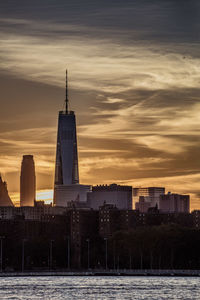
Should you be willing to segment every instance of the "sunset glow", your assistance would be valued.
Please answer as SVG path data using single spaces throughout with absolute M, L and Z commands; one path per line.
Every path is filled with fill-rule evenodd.
M 36 8 L 31 11 L 24 2 L 24 13 L 17 8 L 8 14 L 5 5 L 4 13 L 0 13 L 0 87 L 1 91 L 0 130 L 0 171 L 3 177 L 7 181 L 9 194 L 15 204 L 19 206 L 19 180 L 22 155 L 27 154 L 34 155 L 37 180 L 37 200 L 45 200 L 46 204 L 53 200 L 53 191 L 58 110 L 62 110 L 64 99 L 65 68 L 69 70 L 69 88 L 70 108 L 76 111 L 80 182 L 93 185 L 107 183 L 129 184 L 134 187 L 143 186 L 163 186 L 169 191 L 191 195 L 191 209 L 200 209 L 200 168 L 199 159 L 200 105 L 199 100 L 200 64 L 199 45 L 195 37 L 199 32 L 198 28 L 199 20 L 194 17 L 186 24 L 179 17 L 180 7 L 170 3 L 155 5 L 155 11 L 149 6 L 144 6 L 142 0 L 138 7 L 131 1 L 127 8 L 121 2 L 114 8 L 105 3 L 107 16 L 102 22 L 103 6 L 96 15 L 95 6 L 87 4 L 76 18 L 77 6 L 71 6 L 64 12 L 65 3 L 61 1 L 55 13 L 50 13 L 41 18 Z M 180 24 L 171 23 L 171 14 L 174 20 L 179 20 Z M 94 17 L 96 22 L 93 27 Z

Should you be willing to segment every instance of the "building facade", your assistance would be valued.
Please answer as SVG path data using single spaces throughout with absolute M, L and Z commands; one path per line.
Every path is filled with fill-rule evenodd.
M 159 208 L 161 212 L 165 212 L 180 213 L 189 213 L 190 209 L 190 197 L 191 196 L 187 195 L 174 194 L 169 193 L 165 195 L 160 195 Z
M 56 161 L 55 172 L 55 185 L 65 185 L 78 184 L 79 182 L 78 162 L 77 145 L 76 126 L 76 122 L 75 115 L 73 111 L 60 111 L 59 114 L 58 124 L 57 143 Z
M 110 184 L 112 185 L 105 185 L 93 186 L 92 188 L 92 192 L 88 194 L 88 206 L 94 210 L 98 210 L 100 206 L 104 205 L 105 203 L 108 204 L 116 206 L 119 209 L 132 209 L 132 187 L 130 186 L 123 186 L 115 184 Z
M 57 142 L 56 159 L 55 172 L 54 195 L 54 205 L 68 207 L 68 202 L 77 200 L 77 197 L 81 201 L 86 202 L 87 193 L 90 189 L 90 186 L 84 186 L 79 184 L 78 156 L 77 144 L 76 123 L 76 118 L 74 112 L 68 110 L 68 100 L 67 71 L 66 74 L 66 106 L 64 111 L 59 111 L 58 125 Z
M 3 181 L 1 175 L 0 176 L 0 206 L 7 206 L 5 207 L 11 206 L 12 208 L 13 204 L 9 196 L 7 188 L 7 185 L 5 181 Z
M 36 195 L 36 184 L 35 167 L 34 162 L 33 155 L 24 155 L 23 158 L 21 166 L 20 185 L 20 206 L 34 206 L 35 197 Z
M 200 210 L 195 210 L 191 213 L 192 217 L 193 225 L 196 229 L 200 229 Z
M 159 209 L 159 203 L 160 195 L 165 194 L 165 188 L 163 187 L 141 187 L 139 188 L 133 188 L 133 200 L 135 204 L 135 208 L 145 212 L 149 209 L 148 208 L 157 206 Z
M 139 201 L 135 203 L 135 209 L 140 211 L 140 212 L 144 213 L 148 212 L 148 211 L 152 206 L 152 204 L 148 196 L 146 197 L 144 196 L 140 196 L 139 199 Z
M 54 205 L 57 206 L 64 207 L 68 207 L 71 202 L 87 203 L 87 193 L 90 192 L 91 188 L 91 186 L 87 185 L 76 184 L 72 184 L 70 185 L 55 185 L 54 190 Z

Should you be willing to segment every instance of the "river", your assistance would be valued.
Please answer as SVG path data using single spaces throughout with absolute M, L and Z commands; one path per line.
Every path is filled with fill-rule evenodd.
M 187 299 L 189 300 L 200 299 L 200 277 L 135 277 L 121 276 L 117 277 L 105 276 L 94 277 L 68 276 L 51 276 L 39 277 L 4 277 L 0 278 L 0 299 L 7 299 L 11 300 L 18 299 L 53 299 L 57 300 L 64 299 L 79 299 L 83 300 L 96 299 L 140 299 L 144 300 L 181 299 Z

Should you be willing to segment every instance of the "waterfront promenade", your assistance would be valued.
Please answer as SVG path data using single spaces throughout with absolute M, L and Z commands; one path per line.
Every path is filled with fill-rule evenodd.
M 149 269 L 139 270 L 125 270 L 120 269 L 118 270 L 98 270 L 76 271 L 35 271 L 13 272 L 2 272 L 0 273 L 0 277 L 13 277 L 20 276 L 18 277 L 37 276 L 200 276 L 200 270 L 175 270 L 171 269 L 167 270 L 153 270 Z

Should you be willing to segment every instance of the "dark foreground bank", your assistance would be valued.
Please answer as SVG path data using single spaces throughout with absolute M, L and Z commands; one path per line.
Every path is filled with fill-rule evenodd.
M 13 277 L 20 276 L 18 277 L 37 276 L 181 276 L 195 276 L 200 277 L 200 270 L 113 270 L 105 271 L 107 270 L 98 271 L 100 270 L 96 271 L 90 270 L 92 271 L 48 271 L 38 272 L 36 271 L 32 272 L 25 271 L 27 272 L 4 272 L 0 273 L 0 277 Z

